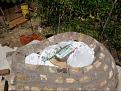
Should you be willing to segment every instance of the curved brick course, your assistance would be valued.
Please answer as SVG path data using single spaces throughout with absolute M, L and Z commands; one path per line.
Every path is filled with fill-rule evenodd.
M 97 41 L 91 37 L 86 35 L 74 32 L 66 32 L 68 33 L 64 33 L 53 36 L 46 40 L 44 40 L 36 44 L 28 45 L 24 46 L 20 48 L 15 52 L 14 51 L 13 55 L 8 57 L 8 61 L 9 59 L 11 62 L 12 71 L 13 71 L 15 79 L 15 85 L 14 89 L 21 90 L 33 90 L 31 91 L 38 90 L 36 91 L 45 90 L 115 90 L 118 82 L 118 73 L 114 60 L 111 55 L 104 46 Z M 66 40 L 72 40 L 81 41 L 87 44 L 89 47 L 94 48 L 95 54 L 94 53 L 95 57 L 94 62 L 90 65 L 85 67 L 79 68 L 75 68 L 69 67 L 69 69 L 66 74 L 66 72 L 58 72 L 58 68 L 54 67 L 44 66 L 35 66 L 24 64 L 24 60 L 25 56 L 33 52 L 38 52 L 41 48 L 41 50 L 49 46 Z M 81 60 L 79 61 L 83 61 L 85 60 Z

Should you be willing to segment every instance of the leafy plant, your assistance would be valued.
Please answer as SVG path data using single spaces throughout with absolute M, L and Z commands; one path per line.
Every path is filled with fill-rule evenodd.
M 20 0 L 1 0 L 1 2 L 11 3 L 15 3 L 19 1 Z
M 53 30 L 57 33 L 69 31 L 73 31 L 80 32 L 87 34 L 101 41 L 105 41 L 104 37 L 105 38 L 107 38 L 111 43 L 114 48 L 114 45 L 117 50 L 121 48 L 121 26 L 120 21 L 121 23 L 121 1 L 118 0 L 113 1 L 115 0 L 38 0 L 38 6 L 42 6 L 39 9 L 41 13 L 41 17 L 42 19 L 41 24 L 43 24 L 47 26 L 51 26 Z M 114 5 L 114 1 L 115 3 Z

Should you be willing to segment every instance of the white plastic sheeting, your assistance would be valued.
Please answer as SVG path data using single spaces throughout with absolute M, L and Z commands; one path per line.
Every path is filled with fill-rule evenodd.
M 56 45 L 53 45 L 46 48 L 39 54 L 35 53 L 33 53 L 29 55 L 25 58 L 25 62 L 26 64 L 41 65 L 45 65 L 54 66 L 49 60 L 55 56 L 59 50 L 60 50 L 66 46 L 71 44 L 75 49 L 73 53 L 70 54 L 67 60 L 67 64 L 73 67 L 83 67 L 89 65 L 93 62 L 94 58 L 94 53 L 93 48 L 92 50 L 89 46 L 82 42 L 70 41 L 64 41 L 66 42 L 62 42 Z
M 10 68 L 10 67 L 7 60 L 6 59 L 6 53 L 9 52 L 15 51 L 17 48 L 18 47 L 11 48 L 7 46 L 1 46 L 1 43 L 0 45 L 0 70 L 6 69 Z
M 94 59 L 94 53 L 93 49 L 90 48 L 85 44 L 81 42 L 75 42 L 74 45 L 75 46 L 77 47 L 75 51 L 70 55 L 67 61 L 67 63 L 73 67 L 82 67 L 92 64 L 92 63 Z
M 44 65 L 55 66 L 49 61 L 45 61 L 47 62 L 42 61 L 40 55 L 35 53 L 33 53 L 29 55 L 25 58 L 25 62 L 26 64 L 39 65 Z

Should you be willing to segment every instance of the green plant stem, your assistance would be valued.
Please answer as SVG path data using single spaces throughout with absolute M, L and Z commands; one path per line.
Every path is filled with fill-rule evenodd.
M 112 7 L 110 11 L 107 19 L 103 27 L 103 29 L 101 35 L 102 36 L 107 25 L 110 19 L 112 12 L 113 9 L 117 1 L 118 0 L 115 0 L 113 4 L 112 3 Z

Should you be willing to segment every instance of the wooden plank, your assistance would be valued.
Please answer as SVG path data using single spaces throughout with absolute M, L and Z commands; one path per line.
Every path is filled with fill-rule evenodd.
M 20 5 L 16 5 L 14 6 L 13 6 L 4 10 L 3 10 L 5 14 L 5 16 L 8 22 L 9 22 L 17 18 L 22 16 L 22 13 L 16 13 L 16 10 L 20 9 Z
M 0 81 L 0 91 L 4 91 L 4 89 L 5 81 Z
M 10 22 L 9 23 L 9 27 L 10 29 L 16 27 L 16 26 L 21 24 L 27 21 L 27 18 L 26 20 L 23 16 L 21 17 L 20 17 Z

